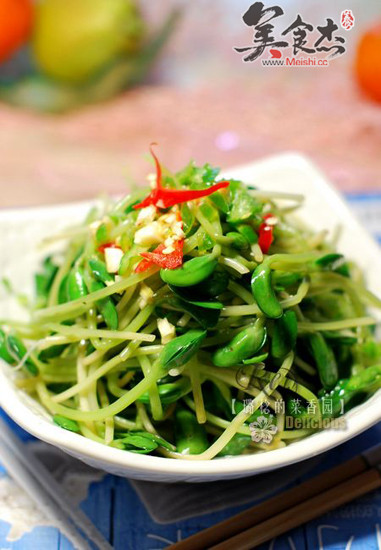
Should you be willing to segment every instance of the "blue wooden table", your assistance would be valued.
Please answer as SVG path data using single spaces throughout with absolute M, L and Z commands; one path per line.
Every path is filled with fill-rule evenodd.
M 165 524 L 156 522 L 152 519 L 128 480 L 95 472 L 71 458 L 67 458 L 65 463 L 59 462 L 52 449 L 36 441 L 12 423 L 11 424 L 21 438 L 28 442 L 67 490 L 117 550 L 161 550 L 171 543 L 186 537 L 223 519 L 247 507 L 250 503 L 188 519 Z M 329 549 L 334 550 L 381 550 L 381 491 L 377 491 L 297 529 L 262 547 L 277 550 Z M 0 464 L 0 550 L 72 550 L 74 546 L 53 526 L 49 526 L 36 507 L 8 476 Z M 321 462 L 307 475 L 313 475 L 322 469 L 338 463 L 379 442 L 381 438 L 381 423 L 356 438 L 325 454 Z M 381 194 L 353 195 L 348 197 L 351 204 L 372 232 L 381 240 Z M 223 494 L 224 499 L 229 503 L 229 494 Z

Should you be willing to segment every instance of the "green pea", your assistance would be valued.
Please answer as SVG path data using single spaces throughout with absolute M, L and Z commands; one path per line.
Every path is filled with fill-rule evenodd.
M 187 333 L 175 338 L 166 344 L 160 356 L 159 361 L 164 369 L 169 370 L 172 368 L 178 368 L 188 362 L 197 352 L 202 342 L 206 336 L 206 331 L 194 330 L 187 331 Z
M 177 401 L 182 397 L 190 392 L 192 388 L 191 384 L 190 379 L 186 377 L 183 377 L 178 380 L 172 383 L 162 384 L 158 384 L 157 388 L 159 393 L 160 399 L 163 405 L 167 405 Z M 146 392 L 139 397 L 138 401 L 142 402 L 148 405 L 150 402 L 149 394 L 150 393 Z
M 235 248 L 240 249 L 244 249 L 248 248 L 249 244 L 247 240 L 241 233 L 237 232 L 229 232 L 225 235 L 231 239 L 232 239 L 231 245 Z
M 328 389 L 332 389 L 339 379 L 337 363 L 333 351 L 328 345 L 322 334 L 317 332 L 308 336 L 308 341 L 311 353 L 315 361 L 323 388 Z
M 83 297 L 87 295 L 87 290 L 85 282 L 82 268 L 74 267 L 69 273 L 67 280 L 67 294 L 69 301 L 72 301 Z
M 97 306 L 99 310 L 102 315 L 105 322 L 109 329 L 113 330 L 117 330 L 119 325 L 118 314 L 115 305 L 110 297 L 107 297 L 100 300 L 96 301 Z M 104 288 L 105 286 L 102 282 L 98 281 L 92 281 L 90 285 L 90 292 L 95 292 Z
M 89 264 L 93 274 L 97 280 L 98 280 L 104 283 L 110 282 L 114 282 L 113 278 L 107 270 L 106 265 L 104 262 L 98 259 L 94 258 L 93 258 L 89 260 Z
M 282 317 L 283 312 L 282 308 L 276 297 L 275 293 L 272 286 L 272 273 L 268 264 L 264 263 L 258 265 L 253 274 L 251 281 L 252 292 L 257 304 L 263 313 L 268 317 L 274 319 Z
M 212 360 L 215 365 L 219 367 L 230 367 L 238 364 L 256 354 L 263 346 L 267 337 L 267 331 L 262 319 L 258 319 L 254 324 L 246 328 L 240 332 L 225 346 L 217 350 L 213 355 Z
M 182 287 L 195 285 L 210 277 L 217 265 L 217 260 L 214 254 L 205 255 L 193 258 L 185 262 L 180 268 L 174 269 L 161 269 L 160 274 L 162 280 L 166 283 Z
M 184 454 L 199 454 L 205 451 L 208 447 L 208 441 L 206 432 L 204 427 L 198 423 L 194 413 L 185 409 L 177 409 L 175 413 L 175 437 L 177 452 Z
M 287 310 L 280 319 L 275 321 L 271 344 L 271 352 L 272 356 L 278 359 L 281 359 L 286 356 L 289 352 L 295 348 L 297 337 L 297 319 L 295 314 L 292 310 Z

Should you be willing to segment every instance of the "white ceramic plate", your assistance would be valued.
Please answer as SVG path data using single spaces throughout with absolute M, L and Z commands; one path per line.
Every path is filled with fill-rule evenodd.
M 345 430 L 327 430 L 278 450 L 259 454 L 205 461 L 174 460 L 158 457 L 135 454 L 105 446 L 55 426 L 46 412 L 35 402 L 15 387 L 3 364 L 0 373 L 0 404 L 15 421 L 33 435 L 60 448 L 94 467 L 122 476 L 155 481 L 209 481 L 242 477 L 257 474 L 304 460 L 332 448 L 362 432 L 381 419 L 381 395 L 380 391 L 364 404 L 354 409 L 346 416 L 347 426 Z M 366 270 L 368 286 L 376 294 L 380 292 L 381 268 L 381 257 L 379 247 L 361 226 L 340 196 L 310 162 L 297 154 L 286 154 L 227 171 L 224 176 L 232 176 L 257 185 L 262 189 L 302 193 L 307 197 L 302 212 L 303 218 L 317 230 L 325 229 L 332 230 L 340 223 L 343 227 L 339 248 Z M 17 287 L 26 292 L 32 292 L 32 277 L 43 254 L 36 249 L 38 241 L 44 237 L 83 218 L 89 207 L 88 203 L 29 209 L 20 209 L 0 212 L 0 250 L 1 274 L 10 277 Z M 0 299 L 0 318 L 15 317 L 20 313 L 4 292 Z

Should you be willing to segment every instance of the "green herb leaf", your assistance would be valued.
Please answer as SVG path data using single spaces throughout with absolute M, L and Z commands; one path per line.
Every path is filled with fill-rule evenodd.
M 233 223 L 233 224 L 245 221 L 253 218 L 262 211 L 262 207 L 261 203 L 257 202 L 255 198 L 252 197 L 243 183 L 232 179 L 230 183 L 230 188 L 232 199 L 231 207 L 227 217 L 228 223 Z
M 202 308 L 213 309 L 222 309 L 224 305 L 220 302 L 214 301 L 202 301 L 194 300 L 193 298 L 196 294 L 193 289 L 187 288 L 178 287 L 174 285 L 169 285 L 169 287 L 173 293 L 184 301 L 191 304 Z
M 61 415 L 57 414 L 53 416 L 53 422 L 58 426 L 66 430 L 71 431 L 77 433 L 80 431 L 79 426 L 77 422 L 71 419 L 69 419 Z
M 166 370 L 170 370 L 172 368 L 178 368 L 187 363 L 197 352 L 202 342 L 206 336 L 206 331 L 192 330 L 185 334 L 174 339 L 165 345 L 159 359 L 160 363 Z

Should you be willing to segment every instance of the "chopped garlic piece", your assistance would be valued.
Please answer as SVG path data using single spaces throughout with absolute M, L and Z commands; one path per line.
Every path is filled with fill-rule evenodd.
M 156 187 L 157 181 L 157 177 L 155 173 L 149 173 L 147 176 L 147 181 L 149 182 L 150 186 L 152 189 Z
M 174 235 L 180 239 L 184 238 L 185 237 L 185 233 L 183 231 L 182 226 L 182 222 L 176 222 L 173 226 L 172 230 L 173 230 Z
M 89 228 L 93 236 L 95 236 L 96 232 L 101 224 L 102 222 L 100 219 L 89 224 Z
M 108 247 L 104 249 L 106 268 L 109 273 L 117 273 L 119 269 L 120 263 L 124 253 L 120 248 Z
M 183 369 L 183 368 L 179 367 L 181 368 L 173 368 L 168 371 L 168 374 L 173 377 L 177 377 L 178 376 L 182 373 Z
M 159 318 L 157 321 L 158 329 L 161 336 L 161 341 L 163 345 L 167 343 L 172 340 L 175 336 L 176 334 L 175 330 L 175 326 L 170 323 L 167 318 Z
M 174 243 L 174 239 L 171 237 L 169 237 L 165 239 L 164 244 L 167 247 L 169 247 L 173 245 Z
M 175 248 L 173 246 L 169 246 L 162 250 L 163 254 L 169 254 L 175 251 Z
M 153 222 L 154 219 L 156 215 L 156 208 L 153 204 L 149 206 L 140 210 L 137 218 L 136 225 L 139 226 L 145 225 L 148 223 Z
M 172 223 L 176 222 L 176 215 L 172 213 L 168 214 L 166 214 L 160 217 L 160 221 L 161 221 L 169 225 L 174 224 Z
M 278 222 L 278 218 L 275 216 L 271 216 L 273 217 L 266 218 L 265 222 L 267 226 L 268 225 L 273 226 L 277 224 Z
M 136 231 L 134 238 L 134 243 L 144 246 L 150 246 L 155 244 L 159 244 L 163 239 L 163 229 L 161 224 L 156 221 L 154 221 Z
M 152 302 L 154 295 L 154 293 L 152 289 L 144 283 L 141 283 L 139 294 L 140 297 L 139 304 L 140 309 L 142 309 L 147 305 Z

